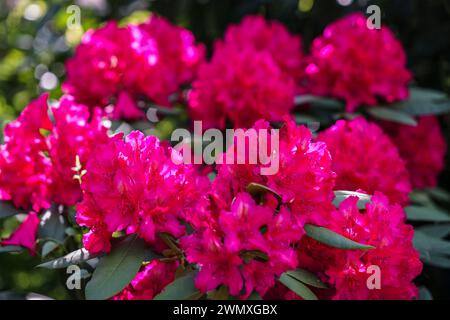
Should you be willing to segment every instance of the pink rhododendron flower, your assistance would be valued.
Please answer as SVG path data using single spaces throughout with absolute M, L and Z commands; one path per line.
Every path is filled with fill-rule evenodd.
M 405 224 L 405 213 L 399 205 L 391 205 L 387 197 L 377 191 L 372 198 L 371 203 L 366 205 L 366 211 L 360 212 L 357 207 L 357 197 L 351 197 L 342 202 L 339 209 L 331 213 L 326 227 L 354 241 L 376 247 L 369 250 L 348 250 L 332 248 L 307 237 L 303 238 L 298 247 L 300 267 L 305 268 L 317 274 L 332 287 L 328 291 L 329 297 L 333 299 L 407 299 L 417 298 L 418 290 L 412 282 L 420 273 L 422 268 L 418 252 L 413 248 L 412 240 L 414 232 L 412 226 Z M 368 287 L 368 283 L 375 284 L 370 278 L 374 273 L 373 266 L 379 267 L 380 274 L 380 287 L 376 289 Z
M 384 26 L 379 30 L 367 28 L 367 19 L 363 14 L 355 13 L 341 19 L 331 24 L 324 30 L 323 35 L 314 40 L 311 48 L 306 69 L 306 90 L 315 94 L 334 97 L 345 100 L 347 111 L 351 112 L 361 105 L 374 105 L 378 103 L 378 98 L 389 103 L 408 98 L 408 89 L 407 85 L 411 78 L 411 74 L 406 68 L 406 56 L 401 44 L 395 37 L 391 30 Z
M 89 109 L 85 106 L 74 103 L 73 98 L 65 96 L 61 98 L 58 106 L 51 109 L 54 117 L 54 126 L 48 137 L 49 156 L 52 161 L 52 181 L 51 188 L 53 201 L 60 204 L 69 205 L 73 205 L 81 199 L 80 181 L 74 179 L 76 162 L 77 156 L 81 165 L 85 164 L 90 156 L 95 150 L 97 144 L 104 143 L 108 139 L 106 126 L 105 128 L 101 122 L 100 110 L 96 109 L 90 119 Z
M 301 38 L 297 35 L 290 34 L 284 25 L 276 21 L 267 21 L 261 16 L 245 16 L 240 24 L 236 25 L 231 25 L 227 30 L 224 37 L 224 43 L 228 46 L 236 47 L 239 50 L 244 50 L 250 47 L 259 52 L 268 52 L 282 71 L 288 74 L 296 81 L 303 75 L 303 59 Z
M 115 300 L 151 300 L 164 289 L 166 285 L 170 284 L 175 278 L 175 272 L 177 267 L 177 263 L 171 262 L 163 262 L 155 260 L 143 268 L 135 277 L 130 284 L 112 299 Z
M 390 202 L 404 205 L 409 202 L 408 194 L 411 190 L 409 175 L 404 162 L 401 158 L 396 147 L 386 134 L 376 124 L 367 122 L 362 116 L 350 121 L 340 120 L 334 125 L 318 135 L 317 140 L 325 142 L 332 158 L 332 166 L 337 175 L 335 190 L 362 190 L 370 194 L 379 191 L 383 193 L 389 198 Z
M 21 224 L 13 233 L 9 238 L 1 241 L 0 242 L 1 246 L 20 246 L 28 249 L 31 255 L 35 255 L 36 251 L 36 238 L 40 221 L 36 213 L 34 212 L 30 212 L 25 219 Z
M 131 32 L 127 29 L 118 27 L 115 22 L 109 22 L 105 26 L 95 30 L 89 30 L 83 37 L 80 45 L 76 48 L 74 57 L 66 61 L 67 79 L 63 86 L 63 90 L 67 93 L 74 96 L 76 100 L 87 105 L 94 106 L 105 106 L 115 101 L 111 100 L 118 94 L 123 86 L 128 85 L 128 83 L 124 83 L 124 76 L 128 67 L 127 62 L 130 58 L 132 38 Z
M 111 137 L 107 143 L 96 146 L 96 151 L 88 160 L 86 167 L 87 172 L 82 181 L 83 200 L 77 207 L 77 222 L 81 225 L 92 229 L 84 238 L 85 247 L 92 252 L 109 251 L 111 234 L 117 231 L 135 232 L 149 243 L 154 243 L 158 232 L 165 232 L 177 237 L 184 235 L 185 229 L 179 220 L 193 214 L 194 205 L 203 192 L 208 188 L 209 182 L 207 178 L 199 175 L 194 167 L 190 165 L 176 164 L 171 160 L 171 154 L 176 152 L 163 144 L 155 137 L 146 137 L 138 131 L 134 131 L 124 138 L 121 134 Z
M 48 95 L 43 95 L 30 103 L 16 120 L 6 125 L 4 132 L 4 143 L 0 148 L 0 194 L 1 200 L 12 200 L 15 206 L 27 209 L 31 208 L 36 211 L 50 206 L 51 198 L 51 193 L 50 186 L 52 181 L 51 172 L 51 161 L 44 153 L 47 149 L 46 139 L 43 134 L 52 129 L 52 124 L 48 116 L 48 107 L 47 103 Z
M 262 175 L 260 170 L 268 165 L 244 164 L 236 164 L 237 160 L 232 162 L 235 164 L 228 164 L 226 158 L 218 168 L 217 185 L 219 189 L 226 189 L 221 193 L 226 195 L 229 189 L 234 192 L 245 191 L 249 183 L 259 183 L 272 189 L 281 196 L 283 203 L 289 207 L 296 219 L 300 227 L 307 221 L 321 224 L 323 216 L 332 208 L 331 202 L 334 196 L 333 191 L 335 176 L 331 166 L 331 158 L 325 144 L 321 142 L 312 142 L 312 133 L 304 126 L 297 126 L 293 120 L 287 120 L 279 132 L 279 146 L 277 151 L 276 146 L 268 146 L 268 151 L 272 153 L 270 161 L 279 163 L 277 173 L 269 175 Z M 266 121 L 258 121 L 253 128 L 258 131 L 271 129 Z M 230 153 L 237 145 L 233 145 L 223 157 L 230 157 Z M 257 143 L 260 144 L 260 139 L 266 139 L 259 134 Z M 271 141 L 269 133 L 266 140 Z
M 296 262 L 296 257 L 290 245 L 292 243 L 283 231 L 289 228 L 295 231 L 295 226 L 290 219 L 290 212 L 284 208 L 276 215 L 274 207 L 257 205 L 248 193 L 238 193 L 232 203 L 223 203 L 218 196 L 210 195 L 208 222 L 210 226 L 197 226 L 194 233 L 181 239 L 181 247 L 185 250 L 187 261 L 200 265 L 200 270 L 196 280 L 196 287 L 205 293 L 216 288 L 221 285 L 225 285 L 231 295 L 247 297 L 255 290 L 260 294 L 264 294 L 275 282 L 275 277 L 295 266 Z
M 257 51 L 252 48 L 238 50 L 238 49 L 218 43 L 215 48 L 214 54 L 211 61 L 200 68 L 198 78 L 193 84 L 192 90 L 189 94 L 189 104 L 192 117 L 196 120 L 202 120 L 204 129 L 213 127 L 224 128 L 227 120 L 231 120 L 235 127 L 250 127 L 256 120 L 263 118 L 273 121 L 281 120 L 283 116 L 287 115 L 293 106 L 295 91 L 294 81 L 281 70 L 267 52 Z
M 107 139 L 107 129 L 101 125 L 101 117 L 97 109 L 91 117 L 86 106 L 75 104 L 71 97 L 63 96 L 57 106 L 49 108 L 47 101 L 49 96 L 45 94 L 29 104 L 24 110 L 18 119 L 8 124 L 5 129 L 5 144 L 0 147 L 0 195 L 2 200 L 12 200 L 15 206 L 27 209 L 31 207 L 37 212 L 44 208 L 49 208 L 52 202 L 67 205 L 73 205 L 82 198 L 79 182 L 74 179 L 77 155 L 81 166 L 83 166 L 97 144 Z M 48 115 L 49 110 L 54 115 L 54 123 L 52 123 Z
M 275 279 L 284 272 L 294 268 L 296 263 L 291 254 L 292 246 L 299 241 L 304 234 L 303 226 L 305 222 L 324 222 L 333 208 L 331 203 L 333 196 L 334 174 L 331 170 L 331 158 L 324 143 L 313 143 L 311 133 L 306 127 L 298 126 L 291 120 L 287 120 L 279 135 L 279 149 L 274 145 L 269 146 L 269 155 L 279 155 L 279 169 L 274 175 L 261 175 L 261 168 L 266 165 L 256 164 L 229 164 L 228 160 L 239 156 L 237 145 L 232 145 L 222 157 L 223 164 L 218 165 L 218 174 L 212 185 L 211 191 L 206 199 L 198 205 L 197 215 L 188 219 L 195 230 L 194 234 L 183 238 L 181 243 L 189 262 L 200 264 L 200 272 L 196 280 L 197 287 L 204 292 L 214 289 L 223 284 L 229 289 L 230 294 L 248 297 L 255 289 L 261 296 L 275 284 Z M 279 201 L 271 192 L 267 192 L 258 203 L 247 192 L 247 188 L 250 183 L 258 183 L 270 188 L 281 196 Z M 265 138 L 260 130 L 271 129 L 266 121 L 258 121 L 253 127 L 256 131 L 254 143 L 259 145 L 261 139 Z M 257 254 L 255 260 L 248 257 L 249 252 L 257 252 L 268 258 L 263 259 Z M 248 160 L 251 156 L 251 148 L 247 145 L 244 156 Z M 268 136 L 276 134 L 273 130 Z
M 192 33 L 184 28 L 172 25 L 165 18 L 153 15 L 148 21 L 138 26 L 139 29 L 143 36 L 141 40 L 139 49 L 134 49 L 144 51 L 151 46 L 148 39 L 153 40 L 157 50 L 156 57 L 151 51 L 146 57 L 147 63 L 143 65 L 147 68 L 142 70 L 140 65 L 135 63 L 137 73 L 140 74 L 139 85 L 140 90 L 150 98 L 159 104 L 166 105 L 170 104 L 169 99 L 172 94 L 177 92 L 181 86 L 190 83 L 197 75 L 198 68 L 203 61 L 205 54 L 205 50 L 204 46 L 195 43 L 195 39 Z
M 444 167 L 444 159 L 447 148 L 444 136 L 442 134 L 438 120 L 435 116 L 423 116 L 418 119 L 418 125 L 414 127 L 405 125 L 394 124 L 387 122 L 379 122 L 383 129 L 390 137 L 398 149 L 402 158 L 406 161 L 406 165 L 411 177 L 413 187 L 418 188 L 435 187 L 437 184 L 437 177 Z
M 113 104 L 117 110 L 113 110 L 111 116 L 115 118 L 136 119 L 144 117 L 144 113 L 137 105 L 137 100 L 143 98 L 149 99 L 159 104 L 168 105 L 170 96 L 178 91 L 182 85 L 192 80 L 204 56 L 204 46 L 195 44 L 194 36 L 185 29 L 172 25 L 163 18 L 152 15 L 147 22 L 137 25 L 129 25 L 125 27 L 118 27 L 115 22 L 109 22 L 104 27 L 89 31 L 84 35 L 81 43 L 76 49 L 75 56 L 66 62 L 67 79 L 63 86 L 64 91 L 74 96 L 76 100 L 89 106 L 98 106 L 103 107 Z
M 267 22 L 261 17 L 246 17 L 240 25 L 229 26 L 224 39 L 216 42 L 212 59 L 200 67 L 198 78 L 193 84 L 192 90 L 189 94 L 189 104 L 191 113 L 194 119 L 202 120 L 205 128 L 217 127 L 221 128 L 225 127 L 226 121 L 230 120 L 235 127 L 251 127 L 256 120 L 262 118 L 272 121 L 279 121 L 292 110 L 296 88 L 296 81 L 302 72 L 301 68 L 302 58 L 300 38 L 290 35 L 284 27 L 277 22 Z

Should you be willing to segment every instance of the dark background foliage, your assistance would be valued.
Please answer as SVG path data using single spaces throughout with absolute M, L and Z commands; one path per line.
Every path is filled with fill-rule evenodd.
M 84 31 L 100 25 L 106 20 L 113 19 L 124 22 L 134 19 L 140 20 L 148 11 L 159 13 L 173 22 L 192 30 L 197 39 L 207 45 L 210 53 L 214 39 L 221 37 L 229 23 L 239 22 L 243 16 L 257 13 L 282 22 L 293 32 L 301 34 L 306 52 L 313 38 L 321 33 L 327 24 L 353 11 L 365 11 L 368 5 L 375 4 L 381 7 L 382 23 L 392 28 L 403 44 L 407 53 L 409 69 L 413 72 L 415 81 L 419 86 L 437 89 L 450 93 L 450 0 L 338 0 L 157 0 L 115 1 L 97 0 L 60 1 L 0 0 L 0 122 L 2 126 L 17 115 L 29 101 L 47 88 L 56 99 L 61 93 L 59 86 L 64 78 L 64 60 L 72 54 L 74 47 L 81 37 L 82 32 L 66 29 L 67 14 L 66 8 L 73 3 L 81 6 L 81 23 Z M 34 269 L 40 259 L 28 257 L 25 252 L 12 259 L 6 253 L 0 254 L 0 300 L 2 291 L 14 289 L 19 292 L 35 291 L 56 298 L 70 298 L 69 294 L 63 290 L 59 277 L 64 278 L 64 274 Z M 450 298 L 450 277 L 447 271 L 427 267 L 420 280 L 430 288 L 435 298 Z M 447 154 L 447 166 L 440 178 L 440 185 L 450 191 L 450 162 Z M 449 142 L 450 116 L 443 116 L 442 121 L 443 129 Z M 34 12 L 29 6 L 34 5 Z

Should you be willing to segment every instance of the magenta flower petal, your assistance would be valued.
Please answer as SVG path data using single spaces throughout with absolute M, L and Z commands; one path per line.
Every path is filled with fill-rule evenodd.
M 4 246 L 20 246 L 25 248 L 29 250 L 30 254 L 35 255 L 36 243 L 36 238 L 40 221 L 36 213 L 34 212 L 30 212 L 25 219 L 21 224 L 13 233 L 8 239 L 0 241 L 0 244 Z

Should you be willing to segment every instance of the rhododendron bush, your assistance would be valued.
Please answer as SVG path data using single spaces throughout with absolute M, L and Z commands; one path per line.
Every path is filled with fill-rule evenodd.
M 78 277 L 66 279 L 67 290 L 80 290 L 79 298 L 122 300 L 161 299 L 242 299 L 311 300 L 420 299 L 420 278 L 424 265 L 450 268 L 449 215 L 441 204 L 450 201 L 449 193 L 438 186 L 438 178 L 443 169 L 447 146 L 440 124 L 440 116 L 450 111 L 450 99 L 439 92 L 412 86 L 414 75 L 407 67 L 405 50 L 393 31 L 384 25 L 379 29 L 369 28 L 363 13 L 353 13 L 329 24 L 308 48 L 303 43 L 301 34 L 291 32 L 282 22 L 252 14 L 229 26 L 209 50 L 191 31 L 155 14 L 135 24 L 112 21 L 86 32 L 65 65 L 66 75 L 59 98 L 43 93 L 30 101 L 17 118 L 6 124 L 0 152 L 0 230 L 14 219 L 16 227 L 0 239 L 0 254 L 15 260 L 15 253 L 25 251 L 41 260 L 38 268 L 75 270 Z M 228 142 L 213 152 L 214 164 L 201 160 L 202 150 L 212 141 L 211 132 L 225 133 L 225 129 L 234 129 Z M 195 121 L 201 121 L 204 135 L 191 136 L 182 149 L 170 135 L 176 128 L 191 132 Z M 266 145 L 265 162 L 251 161 L 255 152 L 261 155 Z M 275 171 L 263 170 L 276 161 Z M 186 152 L 196 160 L 185 162 Z

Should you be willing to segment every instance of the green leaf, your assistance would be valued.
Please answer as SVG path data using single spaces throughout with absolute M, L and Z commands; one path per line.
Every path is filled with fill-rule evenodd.
M 352 191 L 338 190 L 339 191 L 334 191 L 335 197 L 333 201 L 333 204 L 337 207 L 346 199 L 349 197 L 354 196 L 358 197 L 360 199 L 357 201 L 357 205 L 358 209 L 365 209 L 366 204 L 371 202 L 371 196 L 366 194 Z
M 262 195 L 266 193 L 270 193 L 274 195 L 278 202 L 280 203 L 282 202 L 282 198 L 277 192 L 270 188 L 266 186 L 256 183 L 249 183 L 246 189 L 247 192 L 253 196 L 257 196 Z
M 154 297 L 154 300 L 185 300 L 189 299 L 194 296 L 197 296 L 199 292 L 195 286 L 195 278 L 198 272 L 190 272 L 185 275 L 178 278 L 164 288 L 161 293 Z
M 414 244 L 416 248 L 421 252 L 425 253 L 429 253 L 431 252 L 445 254 L 450 254 L 450 241 L 447 241 L 432 237 L 424 233 L 419 230 L 416 230 L 414 236 Z
M 12 203 L 11 201 L 0 201 L 0 219 L 9 217 L 20 213 L 24 211 L 22 211 L 18 210 Z
M 56 249 L 59 245 L 59 244 L 53 241 L 46 241 L 42 247 L 42 253 L 41 251 L 42 258 L 44 258 L 50 253 Z
M 422 286 L 420 287 L 419 288 L 419 295 L 418 299 L 421 300 L 433 300 L 432 294 L 431 293 L 428 288 L 424 287 L 426 286 Z
M 429 236 L 436 238 L 444 238 L 450 235 L 450 224 L 433 224 L 431 225 L 427 225 L 420 227 L 415 230 L 417 230 L 424 233 Z
M 324 108 L 328 109 L 332 109 L 339 110 L 344 109 L 345 104 L 338 100 L 326 97 L 317 96 L 311 95 L 302 95 L 295 97 L 294 103 L 296 105 L 311 104 L 315 106 Z
M 130 283 L 139 270 L 146 255 L 145 244 L 144 240 L 140 239 L 136 235 L 132 235 L 119 242 L 117 246 L 113 247 L 110 253 L 101 258 L 94 272 L 90 281 L 86 287 L 85 292 L 87 300 L 103 300 L 111 297 L 118 293 Z
M 426 234 L 416 229 L 414 236 L 413 242 L 415 247 L 420 253 L 420 257 L 423 263 L 433 266 L 441 268 L 450 268 L 450 259 L 448 256 L 450 253 L 450 242 L 433 237 Z
M 438 187 L 434 188 L 431 188 L 425 189 L 425 191 L 435 199 L 439 201 L 448 202 L 450 202 L 450 193 L 443 189 Z
M 0 253 L 6 253 L 19 252 L 23 250 L 23 248 L 19 246 L 0 246 Z
M 78 264 L 85 262 L 89 260 L 97 257 L 99 255 L 89 253 L 86 249 L 82 248 L 72 252 L 62 257 L 41 264 L 36 267 L 51 269 L 56 269 L 65 268 L 69 266 L 69 265 Z
M 261 296 L 255 291 L 248 297 L 248 300 L 263 300 Z
M 423 263 L 439 268 L 450 269 L 450 258 L 447 257 L 442 255 L 436 254 L 432 254 L 428 256 L 421 256 L 421 259 Z
M 409 114 L 403 111 L 392 108 L 386 107 L 371 107 L 367 108 L 367 112 L 373 117 L 382 120 L 384 120 L 412 126 L 417 126 L 417 122 L 415 118 Z
M 318 300 L 317 296 L 304 284 L 296 279 L 288 275 L 286 274 L 288 273 L 284 273 L 280 276 L 279 280 L 280 282 L 299 296 L 303 298 L 305 300 Z
M 302 269 L 298 269 L 291 271 L 287 271 L 286 274 L 304 283 L 312 286 L 318 288 L 327 288 L 327 287 L 316 275 L 309 271 Z
M 431 198 L 428 193 L 425 192 L 420 190 L 415 190 L 409 193 L 409 197 L 412 203 L 418 204 L 424 206 L 434 205 L 434 204 Z
M 66 227 L 64 219 L 62 215 L 55 209 L 53 210 L 47 210 L 41 218 L 40 226 L 38 234 L 39 234 L 39 238 L 44 239 L 48 239 L 53 240 L 60 243 L 63 243 L 65 236 L 65 231 Z
M 207 299 L 210 300 L 228 300 L 230 297 L 227 286 L 222 285 L 217 288 L 208 292 L 207 295 Z
M 439 91 L 421 88 L 414 87 L 410 89 L 410 96 L 407 100 L 393 104 L 390 106 L 406 112 L 412 115 L 418 116 L 429 115 L 436 115 L 445 114 L 450 112 L 450 100 L 446 94 Z
M 405 211 L 407 215 L 408 220 L 415 221 L 423 221 L 444 222 L 450 222 L 450 215 L 443 211 L 435 207 L 429 207 L 412 205 L 405 208 Z
M 314 239 L 319 242 L 323 243 L 332 247 L 343 249 L 363 249 L 361 250 L 370 249 L 374 249 L 374 247 L 369 245 L 361 244 L 347 238 L 337 233 L 326 228 L 313 225 L 307 223 L 304 228 L 308 236 Z

